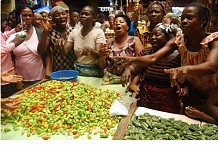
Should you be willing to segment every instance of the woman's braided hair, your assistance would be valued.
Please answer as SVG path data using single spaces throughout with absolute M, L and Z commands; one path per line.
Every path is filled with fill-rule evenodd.
M 161 31 L 165 34 L 168 39 L 172 38 L 172 37 L 176 36 L 176 34 L 178 30 L 174 25 L 172 25 L 164 23 L 159 23 L 154 27 L 160 29 L 161 29 Z

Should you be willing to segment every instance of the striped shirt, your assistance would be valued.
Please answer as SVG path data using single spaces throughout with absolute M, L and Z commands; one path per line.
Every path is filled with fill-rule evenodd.
M 157 63 L 149 67 L 146 67 L 144 71 L 144 80 L 150 84 L 154 86 L 159 88 L 163 88 L 170 87 L 170 74 L 164 72 L 164 69 L 167 69 L 179 67 L 181 66 L 180 64 L 180 60 L 181 58 L 179 54 L 178 55 L 178 51 L 174 51 L 172 54 L 162 60 L 161 60 Z

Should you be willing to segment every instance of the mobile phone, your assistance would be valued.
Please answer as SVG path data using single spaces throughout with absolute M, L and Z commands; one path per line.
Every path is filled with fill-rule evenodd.
M 20 21 L 22 24 L 22 15 L 20 13 Z

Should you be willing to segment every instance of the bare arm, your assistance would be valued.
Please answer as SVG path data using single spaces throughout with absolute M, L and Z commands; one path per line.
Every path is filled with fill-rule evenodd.
M 211 50 L 207 58 L 206 62 L 205 62 L 201 64 L 188 67 L 188 74 L 191 75 L 198 75 L 202 76 L 209 75 L 216 73 L 218 69 L 218 39 L 217 39 L 211 43 Z
M 109 53 L 108 45 L 104 45 L 103 48 L 102 46 L 98 53 L 99 57 L 98 64 L 101 69 L 105 69 L 107 66 L 107 61 Z
M 38 53 L 42 55 L 50 45 L 49 43 L 50 43 L 49 39 L 47 37 L 49 33 L 49 31 L 50 31 L 52 30 L 51 19 L 48 19 L 48 20 L 44 22 L 44 21 L 42 22 L 43 26 L 43 30 L 44 28 L 43 33 L 41 39 L 39 41 L 37 49 Z
M 137 11 L 139 10 L 135 10 L 134 13 L 134 19 L 133 19 L 135 27 L 139 26 L 138 25 L 138 12 Z
M 105 32 L 107 28 L 111 27 L 110 26 L 109 23 L 106 22 L 101 25 L 101 29 Z
M 68 41 L 64 44 L 64 45 L 63 49 L 66 54 L 68 54 L 71 50 L 72 48 L 73 50 L 74 44 L 75 43 Z
M 149 55 L 134 57 L 118 56 L 110 56 L 111 59 L 116 60 L 122 60 L 123 64 L 122 63 L 121 67 L 128 66 L 132 64 L 134 64 L 136 66 L 144 66 L 144 67 L 152 65 L 159 61 L 161 59 L 166 57 L 172 53 L 173 51 L 177 49 L 177 45 L 175 43 L 175 38 L 173 38 L 167 42 L 165 46 L 153 54 Z
M 123 83 L 122 85 L 125 86 L 126 83 L 127 85 L 127 82 L 131 82 L 131 83 L 128 88 L 127 86 L 126 92 L 131 91 L 135 91 L 137 93 L 139 91 L 138 86 L 139 81 L 141 74 L 137 74 L 136 71 L 135 67 L 131 65 L 127 67 L 126 68 L 123 74 L 122 75 L 122 79 L 121 79 Z M 141 42 L 139 38 L 138 37 L 134 37 L 135 47 L 135 56 L 139 56 L 140 52 L 144 49 L 144 47 Z M 139 67 L 140 69 L 143 67 Z M 133 76 L 133 80 L 132 78 Z
M 52 57 L 49 50 L 47 51 L 46 52 L 46 62 L 45 75 L 46 78 L 50 78 L 49 77 L 52 71 L 52 61 L 53 63 Z
M 45 30 L 43 30 L 43 33 L 41 39 L 39 41 L 38 45 L 37 50 L 39 54 L 43 54 L 46 50 L 46 48 L 48 48 L 50 44 L 49 43 L 49 39 L 47 37 L 49 33 L 49 31 Z
M 167 73 L 170 73 L 171 75 L 171 86 L 173 86 L 177 84 L 177 82 L 184 82 L 187 75 L 196 76 L 202 76 L 211 75 L 217 72 L 218 68 L 218 39 L 217 39 L 210 43 L 209 45 L 211 45 L 211 50 L 207 58 L 206 62 L 200 63 L 202 64 L 194 65 L 184 66 L 176 68 L 169 69 L 167 70 L 163 70 Z
M 154 64 L 163 58 L 167 57 L 169 55 L 175 50 L 177 49 L 177 47 L 175 43 L 175 38 L 173 38 L 167 42 L 165 46 L 153 54 L 149 55 L 142 56 L 138 57 L 136 57 L 133 59 L 133 63 L 138 66 L 149 66 Z

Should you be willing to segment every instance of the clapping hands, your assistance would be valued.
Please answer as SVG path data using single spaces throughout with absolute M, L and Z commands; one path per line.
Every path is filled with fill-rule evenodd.
M 88 46 L 85 46 L 79 49 L 79 53 L 82 55 L 88 56 L 92 51 L 92 48 Z

